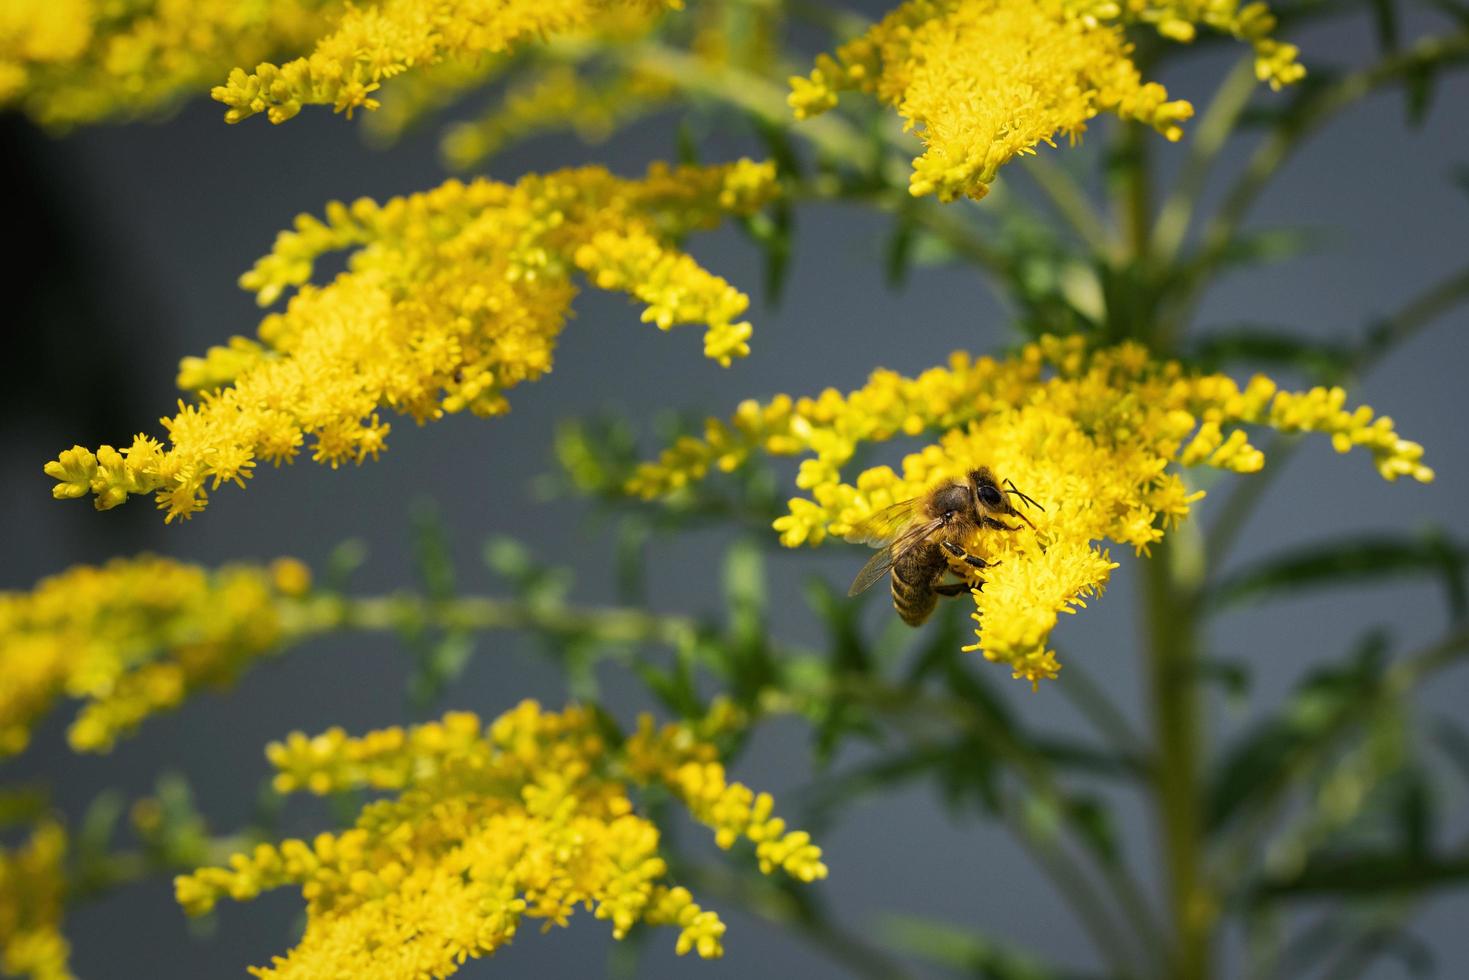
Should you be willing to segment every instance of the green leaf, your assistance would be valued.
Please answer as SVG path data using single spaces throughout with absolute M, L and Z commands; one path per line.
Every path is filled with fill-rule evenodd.
M 1368 634 L 1348 663 L 1322 667 L 1305 678 L 1277 713 L 1257 723 L 1231 743 L 1209 775 L 1205 797 L 1205 826 L 1213 831 L 1223 826 L 1243 808 L 1291 783 L 1293 773 L 1320 747 L 1328 742 L 1380 692 L 1388 641 L 1381 633 Z
M 631 606 L 646 606 L 647 594 L 646 572 L 648 543 L 652 532 L 647 520 L 634 516 L 619 522 L 615 540 L 614 577 L 617 598 L 621 604 Z
M 887 241 L 885 252 L 885 266 L 886 282 L 889 288 L 896 290 L 900 289 L 906 284 L 913 260 L 913 248 L 917 235 L 917 226 L 906 208 L 898 213 L 893 224 L 893 230 Z
M 1326 232 L 1318 229 L 1292 228 L 1269 228 L 1242 232 L 1229 242 L 1220 255 L 1219 260 L 1221 268 L 1278 264 L 1318 250 L 1329 238 Z
M 1447 718 L 1438 718 L 1435 723 L 1432 736 L 1439 749 L 1457 770 L 1465 782 L 1469 785 L 1469 733 L 1455 721 Z
M 32 785 L 22 785 L 0 788 L 0 828 L 33 824 L 42 817 L 51 807 L 50 793 L 45 785 L 37 783 Z
M 1374 30 L 1377 36 L 1379 49 L 1382 54 L 1389 54 L 1399 50 L 1401 34 L 1398 21 L 1396 0 L 1369 0 L 1372 10 Z
M 1078 980 L 1082 975 L 1050 966 L 1032 955 L 990 938 L 974 930 L 906 916 L 888 916 L 881 924 L 880 931 L 888 944 L 909 954 L 967 976 L 992 980 Z
M 873 760 L 818 779 L 812 788 L 807 806 L 808 819 L 828 823 L 860 797 L 887 792 L 893 788 L 932 776 L 947 806 L 956 810 L 976 801 L 985 812 L 996 813 L 998 805 L 997 769 L 990 749 L 970 739 L 924 745 L 885 755 Z
M 451 598 L 455 595 L 455 574 L 447 530 L 437 505 L 429 499 L 417 499 L 411 506 L 410 524 L 415 571 L 427 595 L 436 601 Z
M 1075 795 L 1065 799 L 1065 807 L 1069 816 L 1069 825 L 1077 831 L 1080 838 L 1097 856 L 1110 865 L 1119 865 L 1120 855 L 1116 825 L 1111 810 L 1100 797 Z
M 1452 167 L 1450 173 L 1450 180 L 1461 190 L 1467 195 L 1469 195 L 1469 163 L 1459 163 Z
M 746 116 L 764 147 L 768 158 L 775 162 L 778 175 L 793 180 L 800 180 L 803 173 L 803 167 L 794 145 L 791 140 L 788 127 L 757 115 Z
M 845 595 L 839 595 L 823 578 L 813 577 L 806 582 L 807 603 L 826 628 L 828 677 L 868 676 L 872 671 L 873 657 L 859 622 L 862 604 L 850 601 Z M 831 761 L 838 746 L 847 735 L 857 733 L 872 735 L 877 729 L 868 711 L 854 699 L 829 698 L 817 716 L 814 734 L 816 762 L 823 767 Z
M 453 682 L 459 678 L 472 658 L 475 648 L 474 636 L 466 631 L 457 630 L 431 641 L 419 636 L 414 644 L 417 654 L 415 668 L 408 678 L 408 695 L 411 705 L 426 710 L 434 704 Z
M 1418 856 L 1394 850 L 1390 851 L 1360 851 L 1350 854 L 1313 857 L 1299 873 L 1288 877 L 1264 881 L 1256 891 L 1256 900 L 1265 900 L 1318 895 L 1384 897 L 1390 894 L 1415 893 L 1438 888 L 1459 888 L 1469 881 L 1469 853 L 1457 853 L 1432 856 Z
M 518 598 L 543 609 L 554 609 L 562 605 L 573 584 L 573 576 L 569 569 L 550 566 L 537 562 L 523 545 L 509 536 L 495 536 L 486 541 L 481 553 L 485 564 L 509 584 Z
M 1425 859 L 1431 851 L 1435 817 L 1432 789 L 1422 771 L 1415 768 L 1409 768 L 1404 773 L 1405 780 L 1396 802 L 1396 812 L 1398 828 L 1406 854 L 1416 859 Z
M 331 592 L 342 592 L 347 588 L 350 578 L 368 559 L 368 547 L 361 539 L 350 538 L 339 543 L 329 554 L 325 564 L 323 582 L 325 590 Z
M 1210 372 L 1241 365 L 1298 370 L 1314 380 L 1322 382 L 1337 380 L 1345 373 L 1353 358 L 1352 350 L 1344 345 L 1305 338 L 1287 328 L 1253 324 L 1242 324 L 1211 332 L 1200 338 L 1191 351 L 1190 358 L 1203 371 Z
M 686 116 L 678 124 L 676 132 L 676 160 L 683 166 L 696 166 L 701 163 L 700 136 L 694 132 L 694 126 Z
M 108 790 L 96 795 L 88 806 L 83 817 L 80 829 L 75 838 L 76 851 L 83 862 L 104 859 L 109 851 L 114 830 L 125 808 L 123 797 L 116 791 Z
M 1241 702 L 1249 693 L 1252 681 L 1252 674 L 1250 666 L 1242 661 L 1219 658 L 1204 658 L 1197 664 L 1196 675 L 1201 681 L 1218 685 L 1233 704 Z
M 1266 558 L 1224 578 L 1205 592 L 1206 611 L 1216 612 L 1266 598 L 1279 598 L 1307 591 L 1357 583 L 1379 583 L 1393 578 L 1426 577 L 1438 580 L 1444 588 L 1453 620 L 1462 620 L 1469 605 L 1469 587 L 1464 579 L 1469 555 L 1462 547 L 1435 530 L 1415 539 L 1395 536 L 1354 537 L 1304 546 Z
M 766 631 L 768 597 L 765 586 L 766 574 L 763 554 L 759 546 L 750 538 L 741 538 L 730 547 L 724 558 L 723 582 L 728 618 L 727 667 L 735 696 L 743 703 L 749 703 L 774 680 L 776 673 Z
M 794 212 L 788 201 L 781 199 L 771 206 L 769 213 L 762 212 L 740 219 L 739 225 L 762 252 L 764 259 L 764 285 L 767 305 L 773 308 L 779 305 L 788 275 L 794 225 Z
M 1410 126 L 1419 127 L 1426 119 L 1435 95 L 1439 69 L 1437 63 L 1427 62 L 1420 62 L 1415 64 L 1404 74 L 1403 85 L 1407 119 Z
M 1148 760 L 1136 756 L 1100 749 L 1085 741 L 1041 734 L 1025 735 L 1025 741 L 1043 759 L 1057 768 L 1103 777 L 1135 779 L 1146 777 L 1149 773 Z
M 963 625 L 954 603 L 942 605 L 937 613 L 926 627 L 927 636 L 922 641 L 904 680 L 905 684 L 916 687 L 926 678 L 934 674 L 943 675 L 956 666 L 961 654 Z
M 1439 11 L 1451 19 L 1461 28 L 1469 28 L 1469 4 L 1459 0 L 1427 0 L 1427 5 Z
M 665 668 L 641 658 L 632 659 L 630 666 L 652 693 L 671 711 L 683 718 L 695 718 L 703 715 L 706 711 L 696 688 L 690 658 L 681 654 L 676 655 L 670 667 Z

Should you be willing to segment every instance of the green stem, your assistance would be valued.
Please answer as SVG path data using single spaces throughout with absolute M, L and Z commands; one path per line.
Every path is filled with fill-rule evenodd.
M 1081 834 L 1045 759 L 1036 752 L 1032 740 L 963 699 L 925 693 L 860 677 L 840 678 L 834 687 L 824 682 L 785 693 L 785 701 L 767 700 L 765 710 L 801 714 L 807 699 L 852 699 L 880 710 L 901 727 L 905 718 L 925 727 L 937 720 L 947 721 L 981 738 L 1019 780 L 1031 802 L 1055 819 L 1059 827 L 1046 836 L 1025 813 L 1009 807 L 1005 813 L 1007 824 L 1029 850 L 1073 910 L 1097 948 L 1119 976 L 1136 976 L 1137 954 L 1145 958 L 1160 943 L 1162 934 L 1142 890 L 1118 861 L 1094 860 L 1092 864 L 1109 893 L 1101 895 L 1080 862 L 1063 843 L 1061 829 L 1075 841 Z M 1097 855 L 1080 842 L 1074 849 L 1095 859 Z M 1112 914 L 1117 907 L 1124 913 L 1121 923 Z M 1130 937 L 1135 945 L 1130 947 L 1122 937 Z
M 771 880 L 738 873 L 717 865 L 679 863 L 675 869 L 676 876 L 687 881 L 700 894 L 724 898 L 736 902 L 748 911 L 782 928 L 787 928 L 857 977 L 866 977 L 875 980 L 904 980 L 911 975 L 905 967 L 861 936 L 844 931 L 833 923 L 820 907 L 779 887 Z
M 1168 976 L 1181 980 L 1206 980 L 1211 974 L 1211 939 L 1219 910 L 1203 874 L 1203 833 L 1201 800 L 1202 704 L 1196 679 L 1199 650 L 1196 624 L 1197 590 L 1202 574 L 1202 546 L 1192 525 L 1186 524 L 1158 546 L 1145 564 L 1144 612 L 1147 631 L 1146 657 L 1155 746 L 1157 751 L 1155 802 L 1163 843 L 1166 886 L 1172 910 L 1174 939 Z
M 526 629 L 557 637 L 584 638 L 611 644 L 654 643 L 676 647 L 691 641 L 697 633 L 697 622 L 689 617 L 654 614 L 628 607 L 572 607 L 557 603 L 537 604 L 520 600 L 470 596 L 439 600 L 408 594 L 373 597 L 316 596 L 283 609 L 290 631 L 308 634 L 344 629 L 379 631 L 427 626 L 447 630 Z
M 1106 223 L 1094 208 L 1083 189 L 1068 172 L 1042 152 L 1032 155 L 1024 155 L 1019 158 L 1022 167 L 1052 204 L 1056 211 L 1076 233 L 1083 243 L 1098 256 L 1105 256 L 1112 248 Z
M 1430 646 L 1405 656 L 1388 669 L 1375 690 L 1335 718 L 1316 735 L 1311 743 L 1298 749 L 1297 753 L 1225 833 L 1216 832 L 1216 865 L 1223 888 L 1245 879 L 1258 861 L 1259 853 L 1258 842 L 1267 838 L 1275 821 L 1284 813 L 1290 789 L 1301 785 L 1311 773 L 1319 771 L 1336 747 L 1340 738 L 1363 724 L 1386 704 L 1406 697 L 1428 678 L 1463 661 L 1469 649 L 1469 629 L 1458 629 Z
M 1129 121 L 1122 123 L 1123 131 L 1118 147 L 1118 159 L 1121 205 L 1120 223 L 1123 230 L 1122 250 L 1118 259 L 1137 265 L 1148 263 L 1151 254 L 1152 174 L 1149 134 L 1141 124 Z
M 848 162 L 873 159 L 874 139 L 834 112 L 791 124 L 791 111 L 786 100 L 787 90 L 763 77 L 728 66 L 717 66 L 680 50 L 648 41 L 630 50 L 629 61 L 641 70 L 660 73 L 686 90 L 739 108 L 804 140 L 830 159 Z M 857 190 L 832 177 L 819 177 L 792 188 L 796 196 L 826 200 L 860 200 L 892 213 L 901 212 L 956 250 L 954 251 L 1001 278 L 1011 269 L 1008 257 L 982 239 L 954 207 L 914 201 L 906 192 L 912 148 L 890 139 L 883 127 L 879 136 L 888 149 L 875 164 L 879 187 L 869 191 Z
M 808 200 L 863 203 L 891 215 L 910 221 L 941 242 L 956 255 L 966 259 L 1000 277 L 1011 272 L 1011 258 L 977 234 L 973 224 L 960 216 L 960 211 L 951 205 L 941 205 L 915 199 L 902 190 L 877 188 L 866 190 L 853 189 L 835 175 L 822 175 L 793 184 L 787 193 L 796 201 Z
M 1064 656 L 1058 648 L 1057 657 L 1067 665 L 1057 678 L 1059 689 L 1116 751 L 1131 757 L 1146 758 L 1149 750 L 1146 742 L 1097 682 L 1078 666 L 1078 658 Z
M 1153 233 L 1154 249 L 1162 262 L 1172 262 L 1184 242 L 1195 209 L 1213 164 L 1226 144 L 1258 84 L 1254 71 L 1253 55 L 1240 59 L 1218 88 L 1197 125 L 1190 134 L 1188 155 L 1176 183 L 1161 207 Z
M 1206 226 L 1197 256 L 1181 271 L 1182 283 L 1171 304 L 1170 330 L 1176 334 L 1187 321 L 1207 285 L 1211 282 L 1245 218 L 1278 170 L 1305 141 L 1339 113 L 1373 91 L 1426 69 L 1469 60 L 1469 29 L 1452 34 L 1424 39 L 1409 48 L 1384 58 L 1374 66 L 1346 76 L 1311 96 L 1260 144 Z

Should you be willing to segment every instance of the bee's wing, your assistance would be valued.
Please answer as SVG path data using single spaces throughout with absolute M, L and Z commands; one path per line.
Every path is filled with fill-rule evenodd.
M 919 517 L 919 510 L 922 498 L 916 497 L 893 504 L 873 513 L 853 526 L 843 537 L 850 542 L 880 547 L 888 545 L 893 542 L 912 526 L 915 519 Z
M 872 556 L 859 572 L 849 589 L 848 597 L 855 596 L 868 589 L 886 574 L 898 560 L 923 541 L 934 531 L 944 524 L 940 519 L 911 526 L 897 535 L 893 540 Z

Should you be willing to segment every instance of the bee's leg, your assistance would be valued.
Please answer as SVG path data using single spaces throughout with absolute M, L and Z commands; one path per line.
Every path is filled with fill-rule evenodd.
M 945 540 L 941 546 L 952 557 L 963 561 L 972 567 L 978 569 L 983 569 L 1000 564 L 1000 562 L 988 562 L 977 556 L 969 555 L 961 546 Z
M 972 588 L 967 582 L 958 582 L 938 585 L 933 587 L 933 590 L 936 594 L 947 597 L 957 597 L 971 593 Z M 981 582 L 978 587 L 982 590 L 983 583 Z
M 1012 526 L 989 516 L 981 516 L 981 521 L 984 527 L 997 530 L 1016 531 L 1021 529 L 1017 526 Z

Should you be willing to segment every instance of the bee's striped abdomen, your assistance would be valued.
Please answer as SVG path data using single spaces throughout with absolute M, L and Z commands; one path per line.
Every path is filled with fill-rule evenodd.
M 890 577 L 890 587 L 895 609 L 904 622 L 915 627 L 923 623 L 932 613 L 937 605 L 938 595 L 933 589 L 933 582 L 948 566 L 937 546 L 931 543 L 915 549 L 893 565 Z

